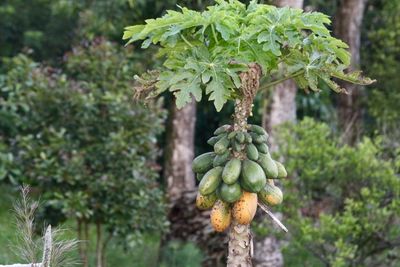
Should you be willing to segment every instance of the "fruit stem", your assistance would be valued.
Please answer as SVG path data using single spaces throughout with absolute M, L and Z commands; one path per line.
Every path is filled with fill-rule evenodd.
M 247 119 L 251 114 L 254 98 L 259 88 L 262 71 L 261 67 L 257 64 L 251 63 L 247 72 L 240 73 L 241 83 L 241 98 L 235 100 L 234 127 L 234 131 L 238 131 L 247 132 Z M 229 231 L 229 237 L 227 267 L 251 267 L 252 263 L 251 258 L 253 253 L 252 249 L 253 247 L 252 238 L 250 230 L 250 225 L 242 225 L 233 219 Z M 244 151 L 234 152 L 234 157 L 241 159 L 245 158 Z

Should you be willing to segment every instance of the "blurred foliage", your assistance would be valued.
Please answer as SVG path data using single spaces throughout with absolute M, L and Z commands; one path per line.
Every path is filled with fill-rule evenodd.
M 355 147 L 351 147 L 341 144 L 338 136 L 332 135 L 330 128 L 325 123 L 318 123 L 310 118 L 306 118 L 297 125 L 289 125 L 281 128 L 279 137 L 280 149 L 291 177 L 282 181 L 286 198 L 282 210 L 285 215 L 292 237 L 286 248 L 288 266 L 303 266 L 304 262 L 319 260 L 321 266 L 398 266 L 400 262 L 398 255 L 400 246 L 400 230 L 398 226 L 400 210 L 400 185 L 398 161 L 400 154 L 396 160 L 383 157 L 380 138 L 373 140 L 366 138 Z M 303 262 L 299 262 L 298 257 L 305 258 Z M 303 253 L 309 253 L 306 258 Z
M 367 103 L 371 114 L 374 120 L 371 124 L 370 130 L 378 128 L 381 132 L 390 138 L 390 143 L 388 146 L 396 149 L 400 149 L 399 137 L 400 139 L 400 131 L 398 126 L 400 121 L 399 105 L 400 101 L 400 77 L 398 74 L 400 71 L 400 19 L 399 15 L 400 9 L 400 2 L 396 0 L 378 1 L 376 0 L 371 2 L 367 10 L 364 26 L 364 41 L 365 45 L 362 50 L 363 64 L 368 73 L 378 80 L 377 84 L 367 91 L 368 95 L 368 99 Z
M 131 51 L 121 49 L 113 43 L 99 39 L 87 46 L 78 46 L 65 59 L 66 72 L 36 64 L 23 54 L 4 61 L 7 71 L 2 77 L 0 85 L 1 103 L 0 119 L 3 123 L 0 132 L 13 156 L 13 163 L 21 175 L 11 177 L 19 183 L 28 183 L 40 190 L 48 204 L 46 219 L 54 224 L 64 217 L 90 222 L 104 224 L 112 235 L 118 235 L 129 243 L 136 242 L 137 238 L 143 231 L 159 231 L 164 229 L 166 223 L 162 193 L 157 182 L 159 166 L 154 162 L 159 154 L 156 144 L 156 136 L 162 132 L 165 113 L 161 107 L 162 101 L 151 103 L 146 107 L 138 103 L 132 103 L 131 96 L 132 81 L 130 71 L 135 66 L 131 57 Z
M 184 243 L 177 241 L 171 241 L 164 246 L 161 252 L 161 256 L 160 267 L 179 267 L 183 266 L 188 267 L 201 267 L 201 262 L 203 258 L 201 251 L 197 248 L 195 244 L 188 242 L 189 243 Z

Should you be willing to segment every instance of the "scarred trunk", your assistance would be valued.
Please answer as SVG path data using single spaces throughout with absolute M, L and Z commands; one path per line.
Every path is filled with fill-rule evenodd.
M 247 131 L 247 118 L 251 115 L 254 96 L 256 95 L 259 85 L 260 78 L 262 74 L 261 67 L 256 64 L 250 64 L 247 72 L 240 74 L 241 82 L 241 89 L 242 97 L 240 100 L 236 100 L 234 118 L 234 131 Z M 252 259 L 253 253 L 252 249 L 253 245 L 252 236 L 250 230 L 250 225 L 241 225 L 233 219 L 229 232 L 228 256 L 227 261 L 227 267 L 252 267 Z M 245 158 L 244 152 L 235 152 L 234 157 L 241 159 Z
M 271 147 L 271 151 L 277 151 L 277 146 L 274 140 L 274 129 L 279 125 L 286 122 L 294 122 L 296 119 L 296 100 L 297 88 L 295 82 L 292 80 L 287 80 L 275 86 L 272 90 L 272 95 L 263 115 L 263 125 L 270 134 L 269 140 Z M 283 255 L 282 255 L 279 241 L 273 236 L 268 236 L 264 238 L 255 238 L 255 247 L 254 264 L 258 267 L 279 267 L 283 266 Z M 274 3 L 280 7 L 287 6 L 297 8 L 303 8 L 303 0 L 278 0 Z
M 349 71 L 355 70 L 359 67 L 360 61 L 360 49 L 361 25 L 367 0 L 342 0 L 335 17 L 334 30 L 335 35 L 348 44 L 352 59 Z M 343 132 L 343 141 L 349 144 L 353 144 L 357 140 L 361 133 L 362 119 L 362 113 L 360 101 L 362 96 L 361 87 L 356 85 L 344 82 L 338 82 L 342 87 L 346 88 L 350 95 L 340 94 L 338 96 L 338 116 L 339 126 Z

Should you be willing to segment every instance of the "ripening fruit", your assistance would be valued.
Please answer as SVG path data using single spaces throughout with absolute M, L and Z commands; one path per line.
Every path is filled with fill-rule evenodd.
M 224 202 L 220 200 L 217 200 L 212 209 L 210 216 L 211 223 L 215 231 L 220 232 L 222 232 L 226 230 L 229 226 L 231 222 L 231 210 L 229 204 Z
M 266 184 L 266 185 L 263 190 L 262 190 L 258 193 L 258 197 L 261 202 L 267 205 L 273 206 L 281 204 L 283 200 L 283 194 L 279 187 L 270 184 Z
M 196 199 L 196 207 L 200 209 L 201 210 L 206 210 L 212 208 L 215 203 L 217 199 L 217 196 L 215 192 L 213 193 L 205 196 L 198 193 Z
M 257 208 L 257 194 L 244 191 L 243 190 L 242 196 L 238 199 L 240 200 L 236 201 L 232 209 L 232 213 L 233 217 L 238 223 L 243 224 L 250 224 L 253 219 L 255 215 Z

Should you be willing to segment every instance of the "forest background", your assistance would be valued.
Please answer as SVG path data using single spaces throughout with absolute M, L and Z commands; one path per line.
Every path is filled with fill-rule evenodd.
M 206 142 L 217 126 L 231 122 L 232 102 L 218 114 L 210 102 L 193 103 L 181 110 L 176 109 L 173 99 L 167 95 L 146 105 L 133 100 L 134 75 L 160 64 L 156 48 L 143 50 L 136 44 L 126 47 L 121 39 L 124 26 L 142 23 L 145 19 L 159 17 L 168 9 L 178 10 L 178 5 L 202 10 L 214 1 L 134 0 L 85 0 L 79 1 L 55 0 L 2 0 L 0 7 L 0 264 L 21 262 L 11 246 L 19 242 L 11 209 L 18 196 L 19 187 L 24 183 L 32 186 L 32 198 L 40 198 L 42 204 L 36 214 L 37 233 L 40 237 L 43 224 L 62 225 L 70 230 L 66 237 L 84 240 L 74 254 L 82 266 L 224 266 L 226 244 L 223 234 L 215 234 L 210 229 L 207 212 L 199 212 L 194 205 L 196 182 L 190 167 L 193 157 L 208 150 Z M 282 234 L 264 214 L 252 223 L 255 241 L 255 266 L 400 266 L 400 205 L 399 201 L 400 135 L 400 2 L 396 0 L 278 0 L 264 3 L 302 8 L 307 11 L 320 11 L 332 17 L 332 34 L 348 43 L 353 59 L 351 67 L 378 81 L 367 88 L 342 84 L 352 94 L 338 96 L 328 90 L 309 95 L 297 90 L 293 82 L 289 81 L 258 95 L 250 122 L 263 125 L 272 135 L 272 144 L 280 148 L 275 154 L 287 166 L 289 178 L 281 182 L 285 197 L 283 204 L 274 211 L 288 227 L 289 234 Z

